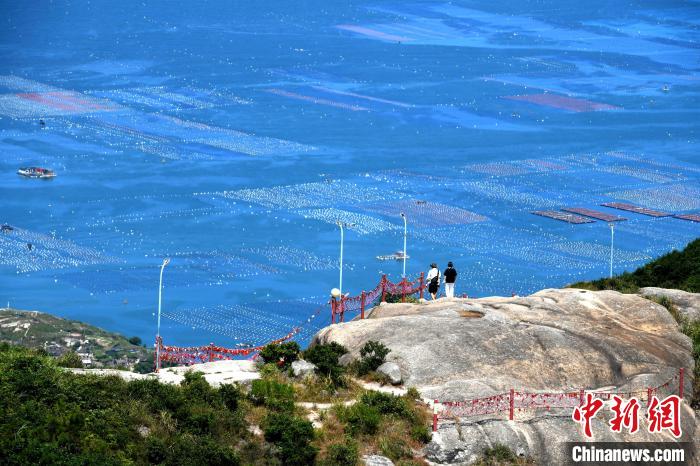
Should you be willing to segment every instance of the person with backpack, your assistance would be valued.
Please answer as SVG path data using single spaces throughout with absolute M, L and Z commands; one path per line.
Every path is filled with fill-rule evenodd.
M 446 297 L 450 298 L 454 298 L 455 280 L 456 282 L 457 273 L 456 269 L 453 267 L 453 263 L 450 261 L 447 268 L 444 272 L 445 293 Z
M 440 273 L 438 267 L 436 263 L 431 263 L 431 268 L 426 278 L 426 282 L 428 283 L 428 290 L 433 300 L 436 299 L 440 284 Z

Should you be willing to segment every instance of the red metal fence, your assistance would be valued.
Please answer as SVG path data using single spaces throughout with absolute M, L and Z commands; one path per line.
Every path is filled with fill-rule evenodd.
M 666 395 L 676 393 L 683 400 L 684 368 L 680 368 L 677 374 L 662 384 L 656 387 L 648 387 L 627 391 L 598 391 L 581 389 L 577 391 L 532 393 L 515 391 L 511 388 L 509 392 L 465 401 L 444 401 L 434 400 L 433 423 L 433 431 L 437 431 L 439 419 L 457 419 L 509 412 L 509 420 L 514 420 L 515 411 L 544 409 L 548 410 L 558 408 L 572 408 L 582 405 L 586 394 L 589 393 L 600 399 L 609 400 L 616 395 L 622 398 L 628 398 L 635 397 L 641 401 L 649 402 L 652 396 Z
M 423 298 L 423 294 L 426 287 L 424 279 L 423 271 L 415 280 L 409 281 L 405 278 L 396 283 L 391 282 L 384 274 L 375 288 L 368 292 L 364 291 L 359 295 L 355 296 L 344 295 L 339 299 L 333 298 L 331 301 L 331 323 L 335 323 L 338 315 L 338 322 L 343 322 L 345 317 L 346 312 L 359 312 L 359 319 L 365 319 L 365 310 L 372 307 L 377 301 L 386 302 L 387 295 L 401 296 L 401 301 L 405 302 L 407 297 L 418 293 L 420 298 Z
M 359 312 L 359 318 L 364 319 L 366 309 L 370 308 L 380 300 L 384 302 L 389 295 L 400 296 L 403 303 L 408 296 L 418 293 L 422 299 L 425 286 L 423 272 L 413 281 L 409 281 L 405 278 L 397 283 L 392 283 L 385 274 L 375 288 L 368 292 L 363 291 L 360 295 L 354 296 L 347 295 L 337 299 L 333 299 L 320 307 L 306 320 L 307 324 L 330 306 L 331 316 L 331 323 L 335 323 L 337 315 L 339 322 L 344 322 L 345 313 Z M 303 327 L 295 327 L 285 336 L 258 346 L 254 346 L 231 349 L 211 344 L 206 346 L 182 347 L 164 345 L 161 337 L 156 337 L 157 354 L 160 358 L 160 362 L 189 365 L 193 364 L 244 357 L 258 352 L 268 344 L 279 343 L 290 340 L 301 331 Z M 158 361 L 154 361 L 158 369 Z

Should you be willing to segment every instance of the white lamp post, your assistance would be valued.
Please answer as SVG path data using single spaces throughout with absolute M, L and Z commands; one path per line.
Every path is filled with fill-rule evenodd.
M 165 258 L 161 266 L 160 271 L 158 302 L 157 326 L 156 363 L 156 372 L 158 372 L 161 366 L 160 359 L 160 330 L 161 314 L 162 292 L 162 287 L 163 273 L 165 266 L 169 264 L 171 258 Z
M 340 242 L 340 247 L 339 270 L 339 293 L 342 297 L 342 292 L 343 286 L 342 288 L 343 274 L 343 266 L 344 232 L 344 223 L 340 221 L 336 222 L 340 229 L 340 233 L 341 237 Z
M 612 278 L 613 276 L 613 259 L 614 237 L 614 223 L 610 222 L 609 225 L 611 234 L 610 245 L 610 260 L 609 273 L 609 277 Z
M 405 213 L 401 212 L 403 213 L 400 214 L 403 219 L 404 223 L 403 254 L 403 267 L 402 278 L 406 278 L 406 265 L 407 243 L 407 219 Z

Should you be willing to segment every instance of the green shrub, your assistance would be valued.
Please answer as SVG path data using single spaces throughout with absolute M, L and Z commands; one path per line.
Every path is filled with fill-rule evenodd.
M 339 409 L 338 416 L 341 421 L 347 424 L 348 432 L 352 435 L 367 434 L 371 435 L 376 433 L 379 427 L 381 420 L 381 413 L 375 408 L 362 403 L 357 403 L 348 407 L 343 407 Z
M 288 368 L 298 357 L 300 350 L 298 343 L 294 342 L 287 342 L 283 343 L 266 345 L 260 352 L 260 356 L 265 363 L 272 363 L 281 368 L 284 369 Z
M 421 443 L 429 443 L 432 439 L 432 435 L 430 429 L 426 425 L 420 424 L 411 426 L 411 438 Z
M 400 418 L 409 419 L 409 420 L 413 419 L 413 411 L 409 406 L 405 398 L 386 393 L 375 391 L 367 391 L 360 396 L 360 403 L 374 408 L 380 413 L 384 415 L 394 415 Z
M 408 388 L 408 389 L 405 396 L 409 399 L 414 400 L 420 400 L 421 396 L 417 389 L 412 386 Z
M 243 396 L 241 391 L 239 387 L 235 385 L 229 384 L 224 384 L 219 387 L 218 392 L 222 402 L 229 411 L 234 412 L 238 409 L 239 403 Z
M 370 340 L 365 343 L 360 350 L 360 354 L 361 358 L 357 365 L 357 371 L 360 376 L 364 375 L 372 371 L 376 371 L 385 361 L 386 356 L 389 354 L 390 350 L 383 344 L 381 342 Z
M 304 359 L 316 365 L 316 371 L 320 374 L 329 377 L 336 386 L 341 386 L 345 383 L 342 378 L 345 369 L 338 364 L 339 357 L 346 353 L 348 349 L 335 342 L 328 344 L 321 344 L 311 347 L 304 352 Z
M 253 381 L 249 395 L 252 402 L 258 405 L 263 405 L 270 409 L 278 411 L 292 411 L 294 407 L 294 390 L 292 385 L 281 383 L 274 380 L 266 379 L 258 379 Z
M 391 436 L 389 437 L 384 437 L 379 440 L 379 447 L 382 454 L 383 455 L 389 458 L 393 461 L 398 461 L 405 458 L 412 458 L 413 455 L 409 445 L 401 438 Z
M 69 368 L 84 368 L 81 357 L 74 351 L 70 351 L 63 354 L 57 358 L 56 363 L 59 366 Z
M 316 449 L 311 443 L 314 438 L 314 433 L 312 424 L 307 420 L 296 417 L 289 413 L 279 413 L 273 412 L 267 415 L 263 423 L 264 436 L 267 441 L 274 443 L 277 448 L 279 458 L 284 465 L 312 465 L 317 453 Z
M 323 466 L 356 466 L 359 462 L 359 452 L 357 443 L 351 438 L 347 438 L 344 443 L 337 443 L 329 446 L 325 457 L 320 463 Z
M 398 294 L 387 293 L 385 296 L 385 301 L 388 303 L 399 303 L 403 302 L 408 303 L 418 303 L 419 299 L 412 295 L 407 295 L 402 301 L 402 296 L 399 292 Z
M 143 343 L 142 342 L 141 338 L 137 336 L 134 336 L 128 339 L 128 341 L 133 345 L 139 346 Z
M 519 464 L 521 461 L 514 452 L 504 445 L 500 444 L 496 444 L 492 448 L 488 448 L 483 452 L 481 457 L 475 464 L 482 466 L 515 465 Z

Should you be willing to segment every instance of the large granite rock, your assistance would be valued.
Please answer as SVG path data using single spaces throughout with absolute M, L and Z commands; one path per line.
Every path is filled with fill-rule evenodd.
M 292 362 L 291 366 L 292 372 L 295 377 L 303 377 L 313 375 L 316 369 L 316 365 L 313 364 L 304 360 L 297 360 Z
M 386 376 L 393 385 L 397 385 L 401 383 L 402 379 L 400 367 L 394 362 L 387 361 L 381 365 L 377 368 L 377 372 Z
M 696 293 L 690 293 L 682 290 L 658 288 L 654 287 L 646 287 L 639 290 L 639 295 L 646 296 L 665 297 L 671 300 L 682 316 L 691 321 L 700 320 L 700 294 Z
M 596 292 L 574 289 L 547 289 L 526 297 L 440 300 L 423 304 L 392 304 L 376 308 L 369 319 L 338 324 L 323 329 L 315 335 L 313 342 L 337 341 L 356 354 L 367 340 L 381 340 L 391 351 L 387 359 L 400 366 L 405 386 L 416 386 L 424 398 L 445 401 L 466 400 L 508 392 L 510 388 L 527 392 L 614 388 L 625 390 L 659 385 L 685 368 L 685 397 L 688 402 L 692 392 L 693 363 L 690 338 L 680 333 L 675 321 L 665 308 L 639 296 L 607 291 Z M 507 421 L 508 413 L 443 422 L 426 449 L 426 459 L 439 464 L 469 464 L 486 448 L 497 443 L 505 444 L 518 454 L 533 457 L 538 464 L 561 464 L 563 449 L 555 447 L 561 442 L 582 440 L 581 428 L 571 420 L 571 409 L 519 412 L 514 421 Z M 640 431 L 630 437 L 611 433 L 600 413 L 593 430 L 596 440 L 672 440 L 669 433 L 651 435 Z M 696 433 L 694 412 L 684 402 L 682 415 L 684 432 L 682 440 L 693 441 Z

